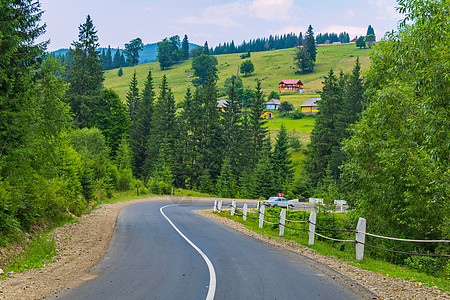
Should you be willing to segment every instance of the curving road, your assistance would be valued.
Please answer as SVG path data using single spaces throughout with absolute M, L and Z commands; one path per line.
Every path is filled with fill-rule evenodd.
M 167 203 L 147 202 L 127 206 L 120 212 L 112 239 L 107 253 L 92 271 L 100 276 L 76 288 L 55 295 L 47 299 L 230 299 L 362 299 L 319 271 L 303 263 L 293 255 L 287 255 L 276 248 L 246 236 L 193 211 L 212 207 L 211 203 L 200 203 L 173 205 Z

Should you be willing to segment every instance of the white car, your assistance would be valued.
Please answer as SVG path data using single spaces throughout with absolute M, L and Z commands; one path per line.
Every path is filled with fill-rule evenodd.
M 271 207 L 278 207 L 287 208 L 289 205 L 289 208 L 293 208 L 294 206 L 294 205 L 286 200 L 286 198 L 277 196 L 273 196 L 275 197 L 270 197 L 268 200 L 264 200 L 262 203 L 263 205 Z

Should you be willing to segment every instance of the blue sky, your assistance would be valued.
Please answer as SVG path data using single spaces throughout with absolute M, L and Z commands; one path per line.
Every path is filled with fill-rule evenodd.
M 379 40 L 386 31 L 396 30 L 397 22 L 403 17 L 396 12 L 397 4 L 395 0 L 316 0 L 310 1 L 300 0 L 158 0 L 40 0 L 44 12 L 43 20 L 47 25 L 47 32 L 42 39 L 50 39 L 49 51 L 69 47 L 72 41 L 76 40 L 78 35 L 78 26 L 85 21 L 87 14 L 90 14 L 98 32 L 101 47 L 124 47 L 124 44 L 137 37 L 141 38 L 145 44 L 157 42 L 168 36 L 187 34 L 190 42 L 202 45 L 207 41 L 210 47 L 233 40 L 238 44 L 245 40 L 277 34 L 305 32 L 310 23 L 313 27 L 315 34 L 329 32 L 339 33 L 346 30 L 352 37 L 359 35 L 365 35 L 368 25 L 372 25 Z

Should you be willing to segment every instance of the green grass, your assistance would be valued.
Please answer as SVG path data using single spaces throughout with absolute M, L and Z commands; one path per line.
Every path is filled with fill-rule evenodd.
M 279 230 L 278 226 L 264 224 L 262 229 L 258 227 L 258 220 L 248 218 L 245 223 L 240 216 L 235 216 L 231 217 L 229 212 L 222 212 L 220 215 L 243 224 L 248 229 L 265 236 L 289 241 L 293 241 L 305 247 L 308 247 L 323 255 L 333 257 L 348 263 L 359 268 L 372 271 L 390 277 L 419 282 L 431 287 L 436 286 L 443 291 L 450 292 L 450 282 L 447 278 L 433 276 L 402 266 L 396 265 L 383 261 L 371 258 L 366 255 L 362 261 L 356 261 L 355 254 L 354 245 L 348 243 L 344 246 L 340 243 L 329 244 L 328 242 L 320 241 L 317 237 L 313 246 L 308 245 L 308 234 L 306 231 L 300 232 L 285 228 L 285 237 L 279 237 Z M 291 225 L 300 228 L 306 228 L 305 225 Z M 342 214 L 338 214 L 337 219 L 345 216 Z M 254 213 L 254 217 L 257 217 L 257 213 Z M 306 217 L 301 218 L 306 220 Z
M 359 56 L 363 71 L 370 66 L 369 54 L 372 49 L 360 49 L 353 45 L 337 45 L 325 47 L 318 47 L 316 69 L 314 73 L 303 75 L 296 75 L 293 60 L 295 48 L 251 53 L 251 59 L 255 67 L 255 72 L 249 76 L 245 77 L 241 76 L 244 87 L 254 89 L 258 80 L 260 80 L 263 92 L 267 94 L 278 89 L 278 82 L 283 79 L 289 79 L 300 78 L 304 84 L 305 94 L 289 96 L 293 103 L 301 103 L 308 98 L 310 94 L 316 94 L 321 88 L 323 77 L 332 67 L 337 74 L 341 70 L 348 72 L 352 69 L 357 56 Z M 191 58 L 167 70 L 161 71 L 157 62 L 123 68 L 124 75 L 118 78 L 117 69 L 105 71 L 105 88 L 111 88 L 117 92 L 124 101 L 133 72 L 136 71 L 138 79 L 138 85 L 141 90 L 149 70 L 152 70 L 155 85 L 158 89 L 164 73 L 168 77 L 168 81 L 177 102 L 183 99 L 187 88 L 188 72 L 192 77 Z M 218 73 L 219 79 L 217 84 L 219 88 L 223 89 L 226 78 L 236 75 L 239 65 L 244 61 L 240 58 L 240 54 L 217 55 L 218 62 Z
M 53 258 L 56 254 L 56 246 L 55 242 L 53 238 L 47 234 L 38 234 L 34 239 L 26 248 L 18 254 L 14 256 L 9 258 L 3 266 L 4 273 L 13 272 L 17 273 L 28 269 L 39 268 L 43 267 L 44 265 L 54 261 Z

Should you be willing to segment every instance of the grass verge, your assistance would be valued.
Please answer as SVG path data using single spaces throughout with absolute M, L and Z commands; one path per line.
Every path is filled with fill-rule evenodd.
M 316 237 L 315 244 L 311 246 L 308 245 L 308 231 L 299 231 L 286 228 L 284 237 L 279 237 L 279 229 L 278 225 L 272 225 L 264 224 L 263 229 L 259 228 L 257 219 L 258 213 L 249 214 L 256 219 L 247 218 L 247 221 L 243 221 L 242 217 L 236 216 L 230 216 L 230 212 L 226 211 L 219 214 L 219 215 L 243 224 L 248 229 L 262 235 L 273 238 L 296 242 L 302 246 L 310 248 L 314 250 L 319 254 L 335 258 L 346 262 L 362 269 L 372 271 L 389 277 L 402 279 L 416 282 L 420 282 L 426 286 L 432 287 L 436 287 L 445 292 L 450 292 L 450 281 L 442 277 L 437 277 L 402 266 L 396 265 L 383 261 L 371 258 L 366 255 L 362 261 L 356 261 L 354 245 L 346 244 L 335 242 L 331 244 L 327 242 L 321 241 L 319 237 Z M 298 224 L 296 225 L 289 225 L 297 229 L 306 228 L 305 225 Z

